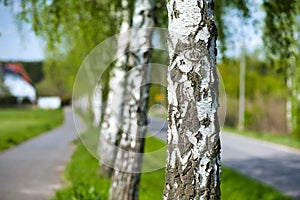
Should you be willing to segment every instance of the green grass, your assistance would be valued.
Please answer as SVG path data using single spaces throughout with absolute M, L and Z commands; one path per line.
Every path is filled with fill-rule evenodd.
M 223 200 L 292 200 L 293 198 L 284 195 L 271 187 L 249 178 L 234 170 L 224 167 L 222 167 L 221 190 Z
M 98 161 L 91 155 L 87 151 L 80 141 L 76 141 L 77 148 L 74 153 L 71 160 L 66 169 L 65 174 L 69 185 L 65 188 L 57 192 L 53 200 L 106 200 L 108 197 L 108 192 L 110 184 L 110 180 L 107 178 L 98 174 Z M 223 200 L 256 200 L 260 199 L 269 200 L 284 200 L 293 199 L 283 195 L 270 187 L 249 178 L 233 170 L 223 167 L 222 172 L 221 188 Z M 140 189 L 140 200 L 157 200 L 162 199 L 163 187 L 164 187 L 165 169 L 163 168 L 153 172 L 143 173 L 141 178 Z M 154 138 L 147 138 L 146 143 L 146 152 L 152 152 L 165 146 L 166 144 Z M 164 159 L 161 163 L 165 161 L 165 151 L 158 159 Z M 149 164 L 149 160 L 145 159 L 144 162 L 144 167 Z
M 7 149 L 35 136 L 36 136 L 57 126 L 63 123 L 63 113 L 62 109 L 56 110 L 46 110 L 25 108 L 3 109 L 1 107 L 0 112 L 0 151 Z
M 65 172 L 65 176 L 67 180 L 71 185 L 61 190 L 57 191 L 55 196 L 52 200 L 102 200 L 108 198 L 108 191 L 110 183 L 110 180 L 105 177 L 98 174 L 98 162 L 85 148 L 78 139 L 75 143 L 77 147 L 71 159 L 71 161 L 68 165 Z
M 255 132 L 246 130 L 244 131 L 240 131 L 233 128 L 225 127 L 224 130 L 225 131 L 237 134 L 243 135 L 249 137 L 255 138 L 257 139 L 266 141 L 283 145 L 291 147 L 300 149 L 300 140 L 293 137 L 289 135 L 277 134 L 266 133 L 260 132 Z

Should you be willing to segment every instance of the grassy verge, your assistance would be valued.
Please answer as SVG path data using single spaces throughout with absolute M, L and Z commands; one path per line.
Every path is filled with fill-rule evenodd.
M 77 147 L 65 172 L 66 177 L 70 184 L 68 187 L 57 192 L 53 200 L 106 200 L 108 197 L 108 193 L 110 182 L 107 178 L 97 174 L 98 168 L 98 163 L 96 159 L 90 155 L 80 142 L 76 141 Z M 223 200 L 250 200 L 265 199 L 269 200 L 276 199 L 287 200 L 291 198 L 285 196 L 270 187 L 249 178 L 233 170 L 223 167 L 221 187 Z M 165 170 L 164 168 L 156 171 L 142 174 L 140 189 L 140 200 L 157 200 L 162 199 L 162 195 L 164 184 Z M 164 146 L 164 143 L 154 138 L 148 138 L 146 141 L 146 152 L 151 152 Z M 145 159 L 144 162 L 144 166 L 148 165 L 149 160 Z M 165 155 L 161 155 L 160 159 L 165 159 Z
M 63 112 L 61 109 L 57 110 L 51 110 L 31 109 L 27 108 L 27 109 L 16 108 L 14 109 L 0 109 L 0 151 L 7 149 L 20 143 L 28 139 L 38 135 L 55 127 L 63 123 Z
M 248 131 L 240 131 L 232 128 L 226 127 L 225 126 L 224 131 L 225 131 L 242 135 L 258 139 L 266 141 L 283 145 L 291 147 L 300 149 L 300 140 L 292 137 L 288 135 L 278 134 L 274 134 L 258 132 Z

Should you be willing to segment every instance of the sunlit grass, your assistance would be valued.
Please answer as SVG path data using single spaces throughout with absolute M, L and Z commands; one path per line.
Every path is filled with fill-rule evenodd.
M 57 126 L 63 123 L 63 112 L 61 109 L 57 110 L 47 110 L 24 108 L 18 108 L 10 109 L 6 108 L 4 109 L 0 109 L 0 151 L 6 149 L 7 149 L 35 136 L 36 136 Z

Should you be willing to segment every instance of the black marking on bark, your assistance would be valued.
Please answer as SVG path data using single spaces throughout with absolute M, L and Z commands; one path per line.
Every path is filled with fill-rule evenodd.
M 205 52 L 206 44 L 203 40 L 202 42 L 201 40 L 196 43 L 195 44 L 194 39 L 196 35 L 191 33 L 184 41 L 178 40 L 175 46 L 174 50 L 174 54 L 179 55 L 183 55 L 185 58 L 194 63 L 196 63 L 202 58 L 206 55 L 208 55 L 207 49 Z M 173 61 L 175 55 L 173 55 L 171 60 Z
M 203 99 L 206 99 L 208 97 L 209 93 L 209 88 L 204 88 L 201 92 L 201 97 L 202 95 Z
M 176 1 L 174 1 L 173 5 L 173 9 L 172 18 L 175 17 L 175 18 L 179 18 L 180 13 L 178 9 L 177 11 L 176 5 Z
M 190 101 L 192 102 L 189 102 L 186 109 L 187 111 L 185 116 L 181 116 L 183 117 L 182 129 L 185 130 L 189 130 L 193 133 L 195 133 L 199 130 L 200 126 L 200 122 L 199 122 L 197 110 L 196 103 L 195 101 Z M 187 143 L 191 143 L 188 140 L 187 138 Z M 185 131 L 184 134 L 186 133 Z
M 187 73 L 188 79 L 189 80 L 191 81 L 191 85 L 193 89 L 194 95 L 195 100 L 199 102 L 201 100 L 200 89 L 201 81 L 200 77 L 196 72 L 192 71 Z
M 171 13 L 170 16 L 173 21 L 174 16 L 173 18 L 173 13 Z
M 177 65 L 176 64 L 172 70 L 171 68 L 170 75 L 171 79 L 175 82 L 179 82 L 180 78 L 181 80 L 182 74 Z
M 204 126 L 206 128 L 210 125 L 211 121 L 209 117 L 208 116 L 208 115 L 205 117 L 201 120 L 200 119 L 200 124 Z
M 200 1 L 197 1 L 197 5 L 201 10 L 201 6 Z
M 201 78 L 202 77 L 206 77 L 206 71 L 204 67 L 205 63 L 205 61 L 203 60 L 201 60 L 200 63 L 201 66 L 199 71 L 200 71 Z
M 175 18 L 179 18 L 179 14 L 180 14 L 179 10 L 175 10 L 174 13 Z
M 186 64 L 184 60 L 182 59 L 180 60 L 179 61 L 180 65 L 185 65 Z
M 181 126 L 181 124 L 179 122 L 180 117 L 178 117 L 175 115 L 174 114 L 174 118 L 177 131 L 179 133 L 180 130 L 179 130 Z M 177 110 L 176 112 L 178 112 Z M 179 110 L 179 109 L 178 108 L 178 110 Z
M 144 15 L 145 11 L 146 10 L 142 10 L 137 14 L 140 15 Z
M 189 170 L 190 172 L 191 166 L 192 165 L 187 165 L 187 167 L 183 170 L 182 175 L 183 176 L 185 176 L 188 172 Z
M 197 143 L 204 138 L 203 137 L 203 136 L 201 132 L 199 130 L 195 136 L 197 140 Z

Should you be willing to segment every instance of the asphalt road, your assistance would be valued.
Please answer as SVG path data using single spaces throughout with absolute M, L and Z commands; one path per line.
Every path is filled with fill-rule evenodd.
M 222 132 L 221 136 L 222 148 L 222 165 L 238 170 L 244 174 L 267 184 L 283 192 L 300 200 L 300 150 L 290 148 L 283 146 L 245 137 L 238 135 L 225 132 Z M 166 134 L 167 126 L 165 122 L 153 118 L 150 122 L 149 130 L 154 135 L 162 140 L 166 141 Z
M 9 150 L 0 153 L 0 200 L 45 200 L 53 196 L 55 190 L 61 187 L 62 180 L 62 175 L 65 165 L 69 160 L 73 150 L 72 142 L 77 136 L 74 125 L 71 108 L 65 108 L 65 122 L 62 126 L 37 137 Z
M 284 146 L 249 138 L 238 135 L 223 132 L 221 136 L 222 142 L 222 161 L 223 165 L 236 169 L 245 174 L 253 178 L 268 184 L 289 195 L 300 199 L 300 151 L 295 149 L 289 148 Z

